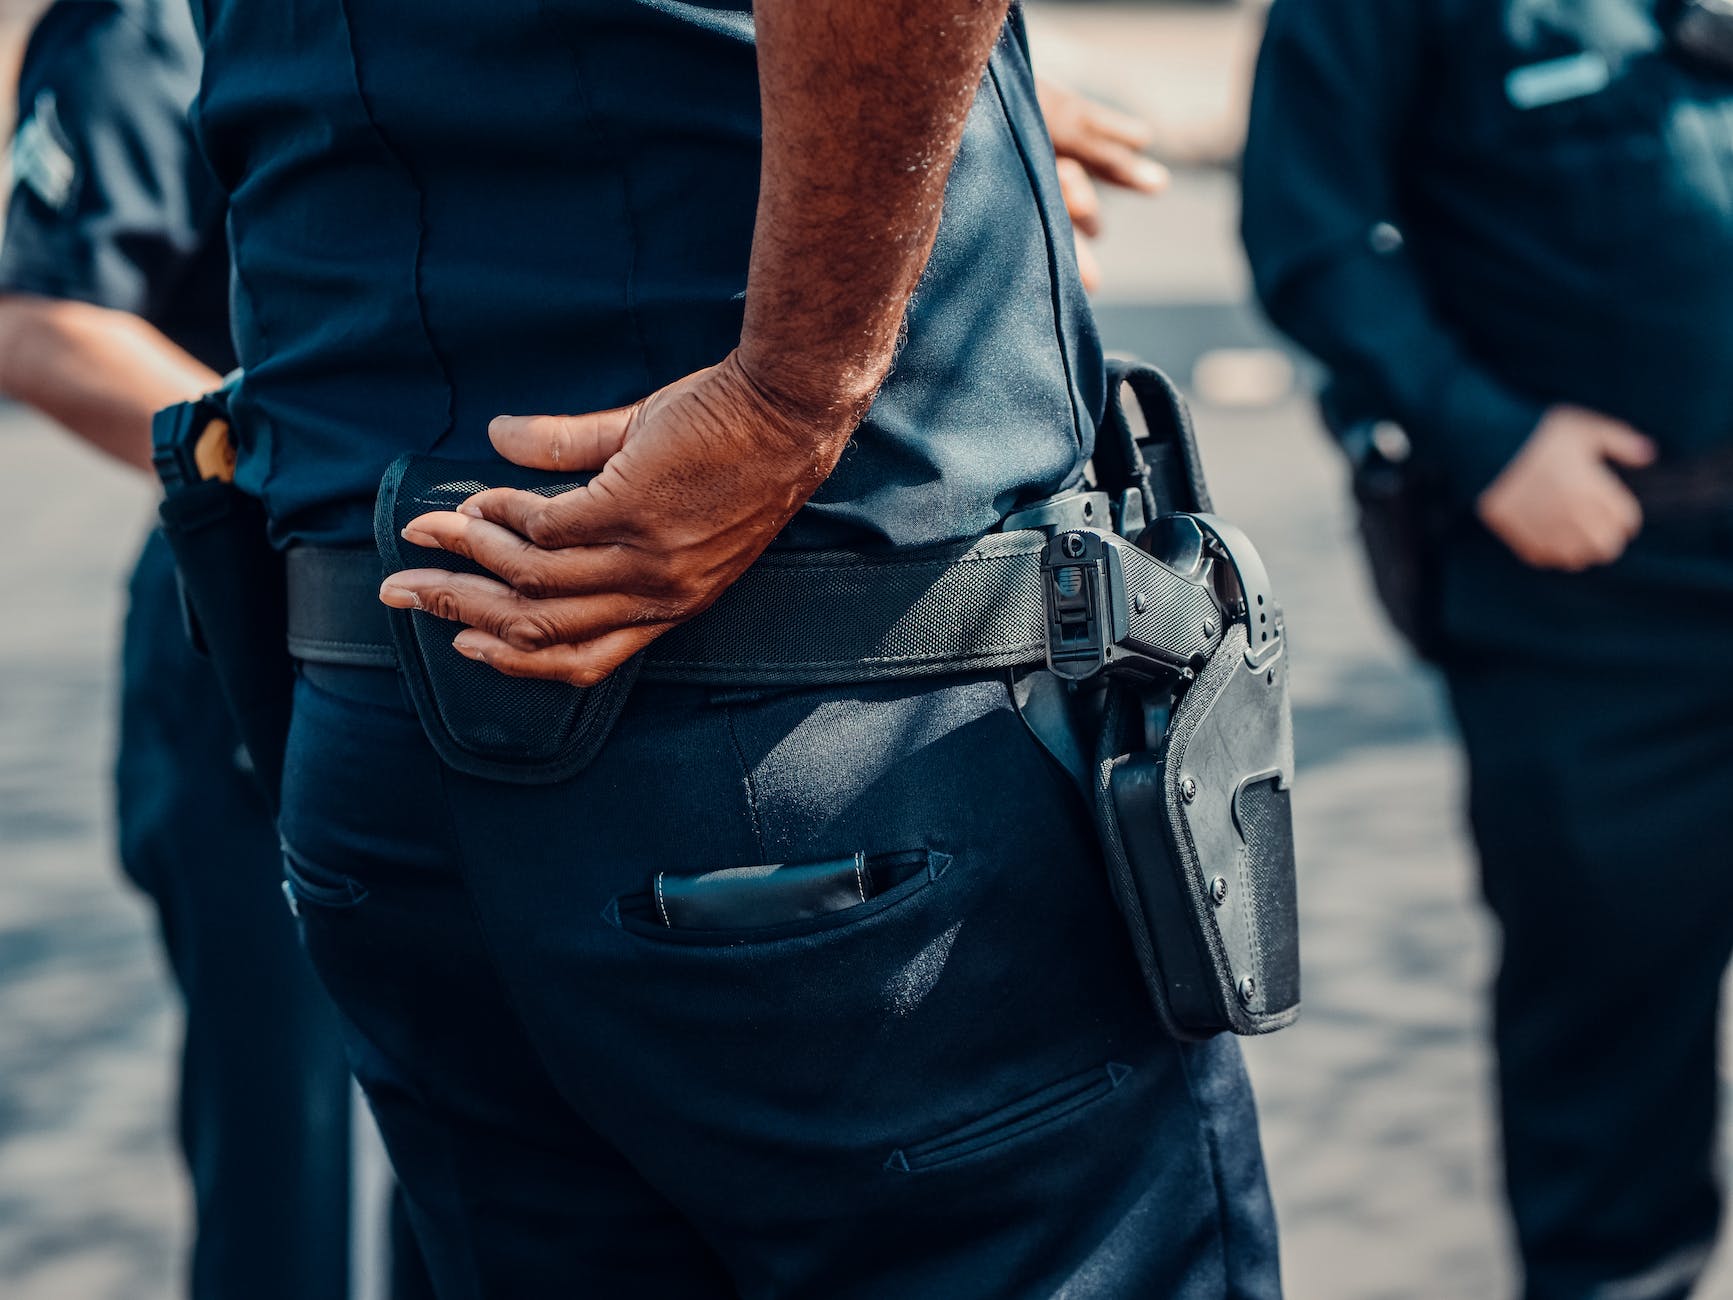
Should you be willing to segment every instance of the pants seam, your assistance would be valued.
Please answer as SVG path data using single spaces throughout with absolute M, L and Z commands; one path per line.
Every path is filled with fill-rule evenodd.
M 1197 1127 L 1207 1163 L 1215 1196 L 1216 1233 L 1223 1272 L 1224 1295 L 1232 1295 L 1232 1270 L 1228 1239 L 1229 1235 L 1225 1188 L 1214 1134 L 1210 1128 L 1208 1112 L 1199 1099 L 1193 1081 L 1187 1049 L 1175 1041 L 1172 1046 L 1187 1093 L 1197 1117 Z
M 733 753 L 739 766 L 746 795 L 750 821 L 759 859 L 763 860 L 769 856 L 760 815 L 757 790 L 735 726 L 733 706 L 724 706 L 723 711 L 725 725 Z
M 587 1126 L 582 1114 L 560 1087 L 554 1072 L 534 1034 L 530 1030 L 528 1021 L 498 958 L 497 952 L 469 883 L 467 858 L 451 814 L 453 801 L 446 766 L 441 762 L 436 765 L 443 807 L 441 820 L 444 836 L 457 866 L 464 902 L 493 976 L 498 984 L 501 996 L 530 1052 L 541 1069 L 551 1089 L 568 1111 Z M 477 1298 L 486 1295 L 471 1241 L 471 1235 L 466 1227 L 466 1248 Z M 597 1140 L 607 1142 L 598 1132 Z

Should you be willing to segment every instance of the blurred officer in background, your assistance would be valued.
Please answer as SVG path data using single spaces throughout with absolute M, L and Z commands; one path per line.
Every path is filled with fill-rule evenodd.
M 197 1232 L 190 1267 L 190 1293 L 199 1300 L 325 1300 L 350 1294 L 351 1085 L 330 1003 L 316 982 L 281 902 L 278 837 L 206 663 L 192 651 L 181 619 L 172 563 L 160 536 L 152 534 L 133 574 L 125 633 L 117 795 L 122 864 L 157 906 L 167 955 L 186 1007 L 178 1129 L 193 1184 Z M 199 79 L 199 52 L 186 6 L 173 0 L 58 0 L 39 21 L 22 63 L 11 197 L 0 252 L 0 390 L 52 416 L 92 445 L 141 470 L 150 469 L 150 416 L 159 408 L 213 389 L 235 361 L 228 338 L 228 265 L 222 198 L 196 154 L 185 114 Z M 418 1294 L 412 1250 L 398 1293 Z
M 1018 18 L 999 0 L 938 8 L 920 0 L 494 3 L 206 0 L 199 137 L 232 208 L 242 380 L 228 406 L 241 451 L 236 484 L 262 497 L 292 579 L 289 630 L 301 662 L 282 787 L 286 868 L 311 954 L 334 995 L 444 1300 L 542 1296 L 821 1297 L 1275 1296 L 1275 1236 L 1249 1091 L 1233 1040 L 1179 1043 L 1157 1025 L 1077 791 L 1024 730 L 1004 674 L 941 665 L 933 677 L 745 690 L 615 675 L 637 652 L 711 603 L 765 551 L 863 550 L 894 566 L 902 555 L 991 532 L 1011 511 L 1076 485 L 1106 406 L 1105 369 L 1082 289 Z M 451 483 L 553 484 L 550 471 L 597 477 L 554 497 L 507 489 L 454 498 Z M 790 918 L 778 905 L 809 880 L 849 903 Z M 581 722 L 539 768 L 546 701 Z M 824 630 L 768 610 L 761 626 L 793 642 Z
M 1504 933 L 1494 1015 L 1508 1187 L 1529 1296 L 1656 1300 L 1685 1294 L 1710 1250 L 1721 1209 L 1716 1185 L 1717 1044 L 1721 978 L 1733 946 L 1733 680 L 1718 662 L 1733 629 L 1733 50 L 1710 10 L 1672 0 L 1275 0 L 1259 65 L 1245 162 L 1244 238 L 1271 318 L 1326 364 L 1326 421 L 1365 455 L 1409 458 L 1397 467 L 1408 515 L 1388 518 L 1374 531 L 1387 544 L 1404 532 L 1420 553 L 1375 556 L 1408 576 L 1402 620 L 1444 665 L 1470 758 L 1471 816 L 1487 895 Z

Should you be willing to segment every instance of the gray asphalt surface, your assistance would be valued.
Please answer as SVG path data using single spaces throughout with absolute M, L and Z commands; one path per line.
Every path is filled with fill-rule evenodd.
M 1459 825 L 1459 765 L 1436 684 L 1408 662 L 1373 612 L 1354 548 L 1337 465 L 1301 396 L 1238 408 L 1234 367 L 1197 411 L 1219 509 L 1246 525 L 1263 548 L 1288 614 L 1295 656 L 1306 1012 L 1298 1028 L 1247 1045 L 1280 1216 L 1289 1293 L 1298 1300 L 1485 1300 L 1509 1288 L 1508 1250 L 1498 1204 L 1482 997 L 1495 947 L 1474 899 L 1473 871 Z M 171 1147 L 170 1063 L 178 1032 L 147 909 L 116 880 L 106 782 L 114 711 L 113 660 L 123 574 L 151 511 L 146 486 L 19 412 L 0 411 L 0 481 L 9 486 L 9 543 L 0 554 L 0 1070 L 0 1295 L 12 1300 L 154 1300 L 174 1294 L 187 1201 Z M 1219 170 L 1180 171 L 1173 194 L 1155 205 L 1110 203 L 1101 318 L 1109 342 L 1163 362 L 1184 380 L 1213 349 L 1263 346 L 1232 240 L 1233 187 Z M 1233 96 L 1219 90 L 1246 47 L 1244 16 L 1234 9 L 1164 11 L 1069 5 L 1037 15 L 1037 33 L 1057 66 L 1093 65 L 1121 100 L 1164 114 L 1174 139 L 1206 155 L 1232 128 Z M 1079 52 L 1105 32 L 1122 37 L 1094 63 Z M 1726 1265 L 1704 1294 L 1733 1298 Z

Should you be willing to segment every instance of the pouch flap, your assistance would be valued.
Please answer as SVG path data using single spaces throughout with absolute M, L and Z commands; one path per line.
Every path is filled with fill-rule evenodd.
M 764 928 L 828 914 L 863 903 L 872 896 L 873 886 L 862 854 L 818 863 L 740 866 L 690 876 L 658 872 L 653 883 L 657 916 L 669 928 L 716 930 Z
M 417 611 L 391 609 L 389 619 L 408 691 L 432 745 L 446 764 L 471 776 L 522 784 L 544 784 L 568 779 L 588 765 L 605 741 L 626 700 L 642 662 L 637 655 L 597 687 L 581 688 L 562 683 L 510 677 L 460 654 L 451 645 L 463 625 Z M 499 461 L 469 462 L 408 455 L 393 463 L 383 478 L 376 506 L 375 534 L 385 573 L 422 566 L 494 576 L 473 561 L 446 551 L 415 546 L 401 539 L 402 527 L 427 511 L 450 510 L 483 488 L 511 487 L 553 496 L 582 486 L 593 474 L 560 476 Z

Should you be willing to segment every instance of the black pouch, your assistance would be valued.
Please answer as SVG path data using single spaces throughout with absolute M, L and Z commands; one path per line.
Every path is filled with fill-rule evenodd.
M 166 494 L 158 510 L 162 529 L 174 557 L 185 620 L 194 645 L 207 656 L 250 763 L 253 776 L 274 814 L 278 807 L 292 703 L 293 665 L 287 650 L 287 611 L 283 556 L 270 545 L 263 504 L 233 484 L 233 447 L 223 393 L 160 411 L 153 423 L 153 459 Z
M 464 626 L 420 612 L 392 609 L 388 614 L 406 686 L 431 744 L 446 764 L 468 775 L 517 784 L 546 784 L 565 780 L 586 768 L 604 744 L 625 703 L 642 663 L 636 656 L 596 687 L 580 688 L 563 683 L 508 677 L 455 651 L 451 642 Z M 483 488 L 517 488 L 553 496 L 583 485 L 592 475 L 559 476 L 498 461 L 466 462 L 411 455 L 396 460 L 385 473 L 377 500 L 374 531 L 385 574 L 408 568 L 431 567 L 492 576 L 482 566 L 446 551 L 415 546 L 401 539 L 401 529 L 412 519 L 430 511 L 451 510 Z

